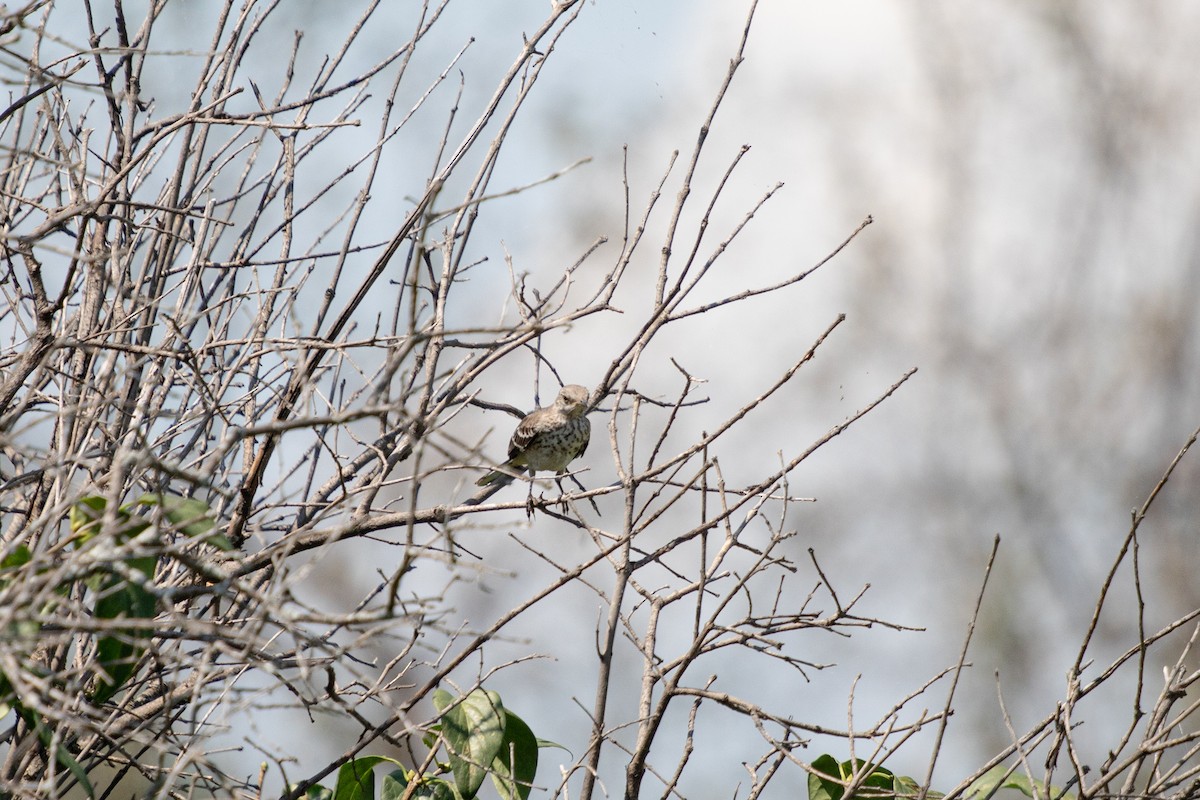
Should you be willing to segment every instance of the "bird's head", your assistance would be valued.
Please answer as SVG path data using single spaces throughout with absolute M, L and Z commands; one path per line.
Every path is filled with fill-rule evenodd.
M 589 395 L 588 391 L 585 387 L 578 385 L 566 385 L 559 393 L 555 401 L 555 406 L 559 408 L 563 413 L 572 418 L 580 416 L 586 412 Z

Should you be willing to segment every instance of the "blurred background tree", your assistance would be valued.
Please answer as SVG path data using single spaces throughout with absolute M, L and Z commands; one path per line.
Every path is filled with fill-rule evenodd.
M 783 469 L 788 483 L 761 485 L 755 544 L 798 572 L 775 596 L 790 614 L 811 609 L 838 624 L 886 620 L 850 637 L 803 635 L 787 658 L 749 664 L 739 648 L 704 654 L 713 690 L 846 734 L 848 700 L 860 732 L 955 664 L 995 534 L 1002 538 L 968 661 L 954 696 L 953 736 L 923 730 L 886 761 L 897 772 L 922 777 L 940 749 L 933 788 L 949 788 L 1040 722 L 1070 695 L 1072 670 L 1112 565 L 1120 564 L 1086 654 L 1085 683 L 1131 647 L 1137 658 L 1115 671 L 1071 718 L 1078 764 L 1099 767 L 1163 687 L 1193 693 L 1192 626 L 1146 644 L 1156 629 L 1188 620 L 1200 609 L 1196 466 L 1185 457 L 1130 544 L 1129 509 L 1140 507 L 1197 425 L 1195 10 L 1181 1 L 1150 6 L 879 1 L 814 8 L 778 2 L 759 6 L 732 87 L 721 100 L 692 169 L 695 142 L 746 28 L 746 7 L 722 2 L 578 2 L 551 8 L 467 0 L 401 7 L 372 3 L 83 5 L 83 12 L 45 0 L 7 9 L 3 66 L 11 91 L 1 118 L 5 148 L 5 307 L 0 317 L 0 504 L 4 506 L 6 643 L 2 667 L 18 707 L 7 716 L 5 779 L 44 794 L 70 762 L 91 766 L 138 753 L 148 780 L 268 794 L 336 765 L 356 741 L 413 753 L 402 733 L 421 730 L 436 714 L 423 697 L 442 679 L 466 689 L 485 677 L 540 735 L 567 744 L 563 783 L 595 791 L 584 770 L 596 739 L 598 682 L 611 681 L 607 748 L 594 774 L 614 794 L 637 759 L 651 610 L 712 552 L 656 551 L 711 514 L 688 491 L 637 544 L 660 583 L 613 604 L 620 561 L 593 561 L 637 527 L 615 457 L 718 459 L 721 482 L 739 490 Z M 583 484 L 598 495 L 526 518 L 523 484 L 470 504 L 471 481 L 502 456 L 515 414 L 550 402 L 559 380 L 596 389 Z M 753 723 L 713 697 L 666 713 L 660 731 L 668 752 L 652 792 L 692 797 L 762 791 L 765 764 L 829 752 L 843 759 L 851 741 L 817 738 L 807 753 L 765 741 Z M 105 698 L 94 671 L 104 625 L 95 575 L 137 584 L 140 565 L 157 563 L 154 647 L 122 625 L 115 637 L 144 662 L 124 693 Z M 186 521 L 151 503 L 152 536 L 124 517 L 120 506 L 148 491 L 187 494 L 210 508 L 214 529 L 243 547 L 229 562 L 184 534 Z M 119 532 L 115 551 L 72 530 L 66 518 L 82 497 Z M 687 307 L 705 311 L 654 328 L 660 286 L 687 285 Z M 659 630 L 660 659 L 688 650 L 701 606 Z M 114 710 L 175 697 L 130 736 Z M 1195 721 L 1157 720 L 1185 740 L 1167 762 L 1186 766 Z M 838 427 L 919 366 L 901 391 L 842 433 Z M 819 340 L 819 356 L 760 403 L 753 402 Z M 773 790 L 800 792 L 803 769 L 770 772 Z M 946 682 L 902 713 L 941 708 Z M 714 487 L 717 474 L 694 467 L 679 484 Z M 718 444 L 689 450 L 736 416 Z M 781 286 L 742 302 L 725 302 L 754 287 Z M 549 590 L 555 601 L 505 615 Z M 606 666 L 603 635 L 623 631 Z

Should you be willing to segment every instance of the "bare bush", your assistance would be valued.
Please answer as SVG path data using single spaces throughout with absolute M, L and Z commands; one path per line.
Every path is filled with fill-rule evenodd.
M 785 768 L 802 782 L 817 769 L 799 753 L 817 739 L 825 750 L 872 764 L 846 779 L 857 787 L 921 730 L 944 731 L 966 655 L 865 726 L 811 720 L 786 697 L 751 698 L 730 689 L 708 665 L 735 664 L 740 675 L 781 668 L 803 684 L 825 665 L 805 655 L 805 637 L 905 627 L 861 608 L 864 590 L 842 590 L 794 535 L 801 498 L 789 481 L 799 465 L 898 390 L 915 370 L 883 382 L 872 400 L 804 446 L 784 445 L 754 480 L 726 483 L 721 451 L 748 419 L 768 411 L 845 320 L 837 313 L 762 386 L 737 386 L 738 401 L 698 428 L 704 383 L 659 344 L 665 331 L 795 287 L 852 243 L 869 218 L 820 260 L 763 285 L 713 290 L 713 269 L 779 187 L 770 187 L 728 230 L 710 231 L 714 209 L 747 151 L 733 153 L 711 179 L 699 177 L 709 132 L 745 53 L 754 6 L 692 150 L 666 166 L 649 197 L 639 202 L 626 179 L 626 225 L 606 262 L 598 239 L 545 282 L 509 266 L 507 295 L 482 309 L 470 283 L 497 266 L 472 249 L 487 209 L 522 190 L 493 185 L 512 127 L 584 4 L 560 2 L 526 39 L 470 122 L 452 77 L 464 53 L 435 46 L 449 3 L 405 10 L 409 39 L 383 53 L 368 34 L 384 14 L 380 3 L 366 3 L 338 49 L 313 60 L 297 35 L 283 52 L 276 5 L 255 2 L 182 12 L 179 3 L 151 3 L 140 20 L 86 4 L 82 23 L 59 3 L 41 0 L 8 15 L 5 72 L 19 90 L 3 113 L 4 374 L 0 384 L 0 478 L 5 519 L 0 652 L 7 743 L 0 780 L 14 797 L 140 791 L 149 796 L 288 794 L 295 797 L 367 754 L 388 753 L 421 774 L 437 767 L 423 739 L 447 710 L 431 702 L 440 688 L 467 694 L 556 649 L 552 628 L 521 657 L 491 666 L 492 644 L 572 588 L 582 586 L 606 607 L 597 625 L 595 671 L 575 682 L 595 691 L 582 741 L 557 778 L 537 778 L 554 795 L 682 796 L 703 720 L 736 719 L 758 735 L 758 755 L 719 792 L 757 797 Z M 1070 737 L 1079 701 L 1133 661 L 1143 690 L 1145 653 L 1196 615 L 1144 635 L 1125 657 L 1086 683 L 1085 644 L 1065 703 L 1001 755 L 1029 767 L 1037 745 L 1049 748 L 1045 786 L 1070 762 L 1080 792 L 1170 792 L 1195 783 L 1195 734 L 1177 734 L 1194 709 L 1174 710 L 1194 680 L 1181 656 L 1140 735 L 1132 727 L 1094 779 L 1074 760 Z M 538 364 L 531 406 L 578 376 L 581 324 L 613 317 L 591 393 L 591 469 L 515 487 L 475 487 L 524 409 L 491 399 L 488 387 L 521 356 Z M 443 588 L 485 572 L 468 539 L 503 516 L 576 532 L 591 548 L 577 560 L 517 537 L 509 541 L 553 574 L 518 603 L 473 626 L 455 615 Z M 288 753 L 262 731 L 281 710 L 340 725 L 334 756 L 315 764 Z M 358 542 L 386 554 L 374 581 L 351 580 L 317 603 L 305 580 Z M 179 53 L 176 31 L 204 22 L 209 46 Z M 145 87 L 170 70 L 180 98 L 150 96 Z M 947 683 L 949 699 L 926 711 L 928 691 Z M 399 166 L 388 153 L 421 130 Z M 412 64 L 441 58 L 432 80 Z M 401 174 L 408 200 L 383 184 Z M 252 772 L 231 745 L 264 763 Z M 489 438 L 474 428 L 486 417 L 498 430 Z M 604 784 L 616 766 L 625 786 Z M 652 281 L 634 274 L 656 263 Z

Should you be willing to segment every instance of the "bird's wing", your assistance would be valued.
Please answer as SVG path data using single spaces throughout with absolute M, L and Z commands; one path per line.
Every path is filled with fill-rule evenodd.
M 582 456 L 585 452 L 590 442 L 590 437 L 591 427 L 590 422 L 584 417 L 584 435 L 583 440 L 572 460 Z
M 516 428 L 510 440 L 508 451 L 508 458 L 512 459 L 527 449 L 539 432 L 539 422 L 542 409 L 538 409 L 523 418 Z

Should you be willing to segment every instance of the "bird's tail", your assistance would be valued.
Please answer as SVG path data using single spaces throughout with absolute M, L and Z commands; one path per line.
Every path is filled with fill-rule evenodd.
M 502 486 L 512 482 L 515 478 L 512 472 L 521 472 L 520 468 L 513 468 L 507 463 L 500 469 L 494 470 L 484 475 L 476 481 L 476 486 L 487 486 L 498 482 Z M 514 471 L 507 471 L 511 469 Z

